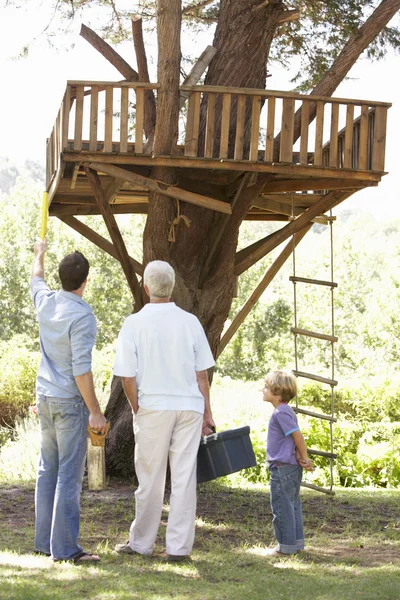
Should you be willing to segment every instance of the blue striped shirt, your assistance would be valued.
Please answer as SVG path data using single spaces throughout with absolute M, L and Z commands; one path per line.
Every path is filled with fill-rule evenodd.
M 60 398 L 82 398 L 74 378 L 76 376 L 82 375 L 91 371 L 92 349 L 94 345 L 96 333 L 96 322 L 92 309 L 84 300 L 74 293 L 63 290 L 56 292 L 50 290 L 43 279 L 39 277 L 33 277 L 31 281 L 31 288 L 34 305 L 38 312 L 41 359 L 36 382 L 36 391 L 38 395 Z

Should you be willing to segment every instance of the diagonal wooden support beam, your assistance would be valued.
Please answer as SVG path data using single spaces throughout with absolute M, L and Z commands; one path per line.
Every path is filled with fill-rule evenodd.
M 120 262 L 133 295 L 136 309 L 142 308 L 143 304 L 141 291 L 137 277 L 133 267 L 117 223 L 111 208 L 101 186 L 100 179 L 97 172 L 90 169 L 85 168 L 88 179 L 93 191 L 95 198 L 108 230 L 114 246 L 118 254 L 118 258 Z
M 165 195 L 171 198 L 176 199 L 219 212 L 226 214 L 232 214 L 231 204 L 204 196 L 162 183 L 150 178 L 142 176 L 122 168 L 102 163 L 91 162 L 85 165 L 87 168 L 102 172 L 152 191 Z
M 284 227 L 263 239 L 237 253 L 236 258 L 236 265 L 235 272 L 238 276 L 278 246 L 292 235 L 302 229 L 311 222 L 313 218 L 323 213 L 332 208 L 347 198 L 352 195 L 353 191 L 342 192 L 338 191 L 332 191 L 327 194 L 317 202 L 302 213 L 301 215 Z
M 291 240 L 269 268 L 265 275 L 249 298 L 235 317 L 231 324 L 221 339 L 218 349 L 217 356 L 219 356 L 229 342 L 261 296 L 286 261 L 290 256 L 293 250 L 304 237 L 311 227 L 310 223 L 302 230 L 294 235 L 294 240 Z
M 219 248 L 221 239 L 231 216 L 227 215 L 222 215 L 219 219 L 216 225 L 217 229 L 213 233 L 212 239 L 213 239 L 209 252 L 201 272 L 199 280 L 199 288 L 201 289 L 207 277 Z M 231 208 L 233 209 L 237 202 L 245 191 L 250 177 L 250 173 L 246 173 L 242 178 L 242 179 L 231 203 Z
M 58 218 L 67 225 L 76 231 L 81 235 L 93 243 L 102 250 L 106 252 L 118 261 L 120 259 L 117 251 L 113 244 L 90 228 L 78 219 L 72 216 L 59 216 Z M 133 268 L 136 273 L 141 276 L 143 275 L 143 265 L 130 256 L 129 258 Z

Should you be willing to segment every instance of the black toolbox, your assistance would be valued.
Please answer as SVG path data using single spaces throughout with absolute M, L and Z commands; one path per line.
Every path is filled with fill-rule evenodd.
M 214 433 L 208 436 L 204 436 L 201 440 L 198 453 L 197 468 L 197 483 L 201 483 L 207 481 L 245 469 L 256 465 L 256 460 L 250 438 L 250 426 L 245 426 L 240 428 Z

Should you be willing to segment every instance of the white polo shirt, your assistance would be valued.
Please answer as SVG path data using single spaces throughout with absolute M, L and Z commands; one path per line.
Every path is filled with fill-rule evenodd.
M 136 377 L 140 407 L 157 410 L 191 410 L 204 413 L 204 399 L 197 384 L 196 371 L 202 371 L 216 365 L 204 331 L 197 317 L 179 308 L 172 302 L 167 303 L 148 303 L 137 313 L 131 315 L 125 320 L 118 337 L 114 370 L 114 375 L 125 377 Z

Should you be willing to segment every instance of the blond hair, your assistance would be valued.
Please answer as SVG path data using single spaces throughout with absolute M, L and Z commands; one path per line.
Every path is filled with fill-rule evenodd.
M 273 395 L 280 396 L 282 402 L 287 403 L 297 395 L 297 381 L 295 376 L 291 372 L 279 371 L 271 371 L 266 375 L 265 382 Z

